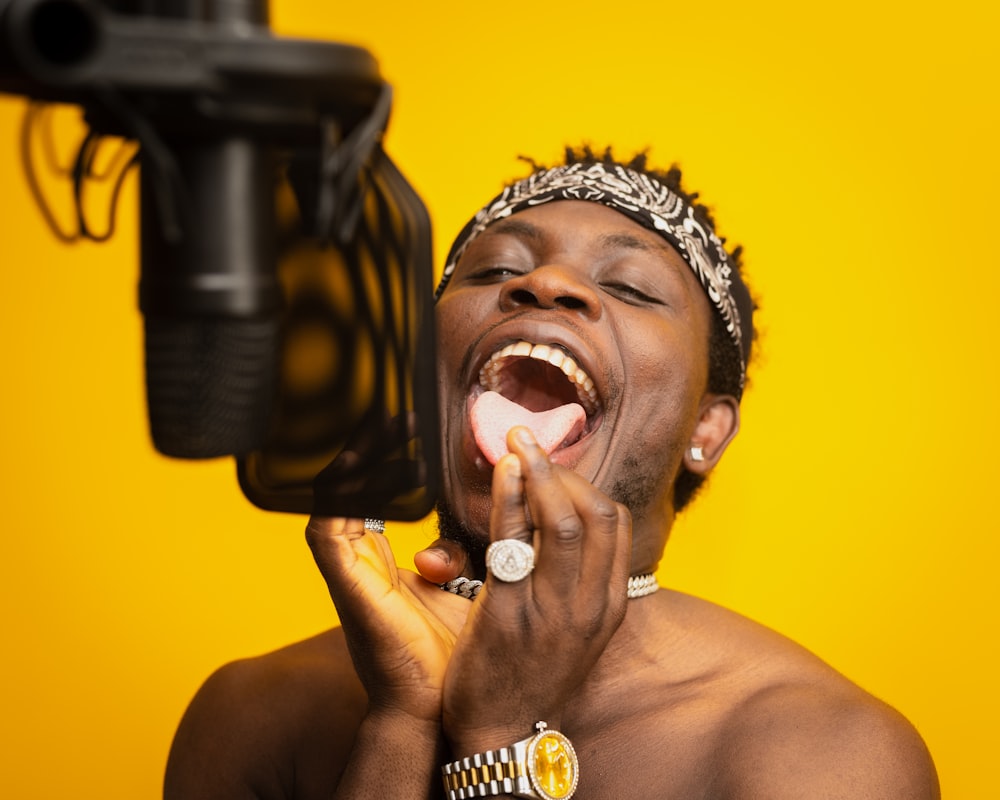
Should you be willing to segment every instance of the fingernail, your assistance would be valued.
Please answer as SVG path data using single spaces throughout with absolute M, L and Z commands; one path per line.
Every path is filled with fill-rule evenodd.
M 515 436 L 518 442 L 525 445 L 532 445 L 536 443 L 532 433 L 527 427 L 520 427 L 515 430 Z
M 521 478 L 521 463 L 519 458 L 511 453 L 504 456 L 504 468 L 508 476 L 512 478 Z

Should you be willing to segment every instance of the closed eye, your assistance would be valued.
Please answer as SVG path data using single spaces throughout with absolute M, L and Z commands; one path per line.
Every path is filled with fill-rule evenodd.
M 601 284 L 603 289 L 613 296 L 626 303 L 642 305 L 666 305 L 663 301 L 646 293 L 632 285 L 620 283 L 610 283 L 606 282 Z
M 498 265 L 485 267 L 476 270 L 468 275 L 468 280 L 486 282 L 505 279 L 517 276 L 522 273 L 509 267 Z

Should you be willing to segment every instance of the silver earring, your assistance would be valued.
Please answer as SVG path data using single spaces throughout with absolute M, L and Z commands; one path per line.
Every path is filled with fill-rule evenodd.
M 689 449 L 689 456 L 692 462 L 703 462 L 705 459 L 703 448 L 701 445 L 692 445 Z

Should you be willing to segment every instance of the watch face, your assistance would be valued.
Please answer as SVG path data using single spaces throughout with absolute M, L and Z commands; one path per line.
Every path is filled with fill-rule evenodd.
M 575 791 L 578 780 L 578 763 L 575 752 L 569 740 L 557 731 L 547 730 L 539 733 L 528 746 L 527 763 L 530 781 L 534 789 L 543 800 L 568 800 Z

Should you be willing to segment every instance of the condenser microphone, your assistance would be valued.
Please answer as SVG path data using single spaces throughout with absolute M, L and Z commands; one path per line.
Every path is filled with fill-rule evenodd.
M 392 96 L 371 53 L 355 46 L 271 35 L 266 0 L 0 0 L 0 92 L 30 97 L 21 140 L 26 143 L 41 124 L 35 103 L 56 102 L 80 105 L 88 129 L 71 172 L 78 224 L 75 238 L 102 240 L 88 225 L 81 198 L 92 172 L 94 148 L 103 137 L 121 137 L 138 145 L 141 252 L 139 303 L 144 320 L 147 397 L 151 437 L 159 452 L 182 459 L 236 455 L 240 484 L 249 499 L 262 508 L 290 512 L 417 520 L 433 509 L 440 468 L 434 341 L 430 223 L 425 206 L 382 148 Z M 26 145 L 21 155 L 43 217 L 51 224 Z M 115 174 L 110 219 L 127 166 Z

